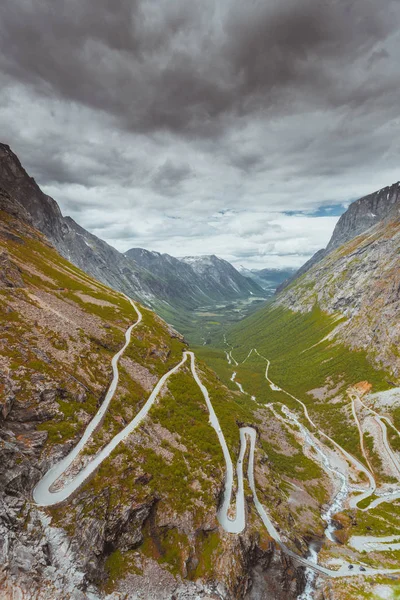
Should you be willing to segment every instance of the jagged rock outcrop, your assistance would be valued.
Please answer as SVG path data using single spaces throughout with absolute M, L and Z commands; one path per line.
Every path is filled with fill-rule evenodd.
M 277 294 L 312 268 L 316 264 L 322 260 L 337 248 L 366 231 L 380 222 L 390 218 L 394 218 L 400 209 L 400 181 L 369 195 L 361 198 L 352 203 L 346 211 L 340 218 L 337 223 L 331 238 L 326 248 L 320 250 L 311 257 L 295 274 L 280 285 L 277 289 Z
M 27 223 L 32 224 L 32 220 L 29 214 L 23 206 L 4 189 L 0 187 L 0 210 L 8 213 Z
M 339 227 L 340 234 L 332 244 L 330 252 L 278 295 L 277 302 L 295 311 L 308 312 L 316 305 L 328 313 L 342 315 L 347 319 L 335 329 L 334 335 L 352 349 L 364 349 L 374 363 L 391 373 L 395 380 L 400 380 L 400 359 L 398 350 L 400 343 L 399 315 L 400 311 L 400 264 L 399 260 L 400 242 L 400 195 L 396 187 L 392 187 L 383 198 L 382 193 L 369 197 L 367 204 L 369 208 L 381 206 L 385 199 L 391 203 L 379 212 L 382 218 L 376 225 L 342 245 L 335 247 L 336 243 L 357 228 L 354 220 L 360 211 L 360 202 L 350 216 L 343 219 L 343 226 Z
M 60 245 L 68 231 L 63 219 L 62 214 L 57 203 L 49 196 L 43 193 L 33 178 L 28 175 L 22 166 L 18 158 L 6 144 L 0 144 L 0 186 L 6 190 L 13 200 L 24 208 L 29 217 L 32 224 L 50 240 L 56 245 Z
M 10 259 L 9 254 L 5 251 L 0 251 L 0 288 L 19 288 L 24 287 L 24 283 L 19 269 Z
M 359 235 L 390 216 L 396 208 L 400 210 L 400 182 L 394 184 L 353 202 L 346 211 L 340 218 L 335 228 L 330 241 L 326 249 L 327 254 Z

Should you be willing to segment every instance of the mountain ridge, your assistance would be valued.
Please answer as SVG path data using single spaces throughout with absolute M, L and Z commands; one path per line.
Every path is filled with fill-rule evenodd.
M 86 230 L 69 216 L 64 217 L 56 201 L 42 191 L 34 179 L 28 175 L 18 158 L 7 144 L 0 144 L 0 185 L 24 210 L 24 219 L 29 218 L 31 224 L 46 236 L 62 256 L 98 280 L 149 305 L 156 307 L 161 313 L 166 303 L 176 310 L 183 309 L 190 310 L 197 306 L 220 300 L 229 301 L 235 298 L 244 298 L 257 293 L 263 296 L 263 291 L 254 282 L 249 282 L 236 271 L 235 277 L 241 283 L 237 288 L 221 285 L 217 286 L 198 279 L 194 271 L 186 270 L 184 280 L 180 281 L 176 274 L 158 269 L 158 277 L 138 260 L 134 260 L 133 252 L 121 253 L 106 242 Z M 169 263 L 182 265 L 177 259 L 171 257 Z M 233 266 L 225 262 L 229 271 L 232 272 Z M 159 259 L 166 255 L 158 254 Z M 153 261 L 152 266 L 154 271 L 155 265 Z
M 150 251 L 140 248 L 132 248 L 125 252 L 125 256 L 132 259 L 140 266 L 150 271 L 166 282 L 169 287 L 180 286 L 180 292 L 183 297 L 191 297 L 196 305 L 206 305 L 216 301 L 225 301 L 257 295 L 263 296 L 264 292 L 258 285 L 244 277 L 228 262 L 214 255 L 206 255 L 195 257 L 189 257 L 177 258 L 165 253 Z
M 325 248 L 318 251 L 291 277 L 281 284 L 277 289 L 277 293 L 283 290 L 294 281 L 303 275 L 316 264 L 322 260 L 338 247 L 344 244 L 373 227 L 379 222 L 391 217 L 400 207 L 400 181 L 358 199 L 351 203 L 348 208 L 340 217 L 336 225 L 330 240 Z
M 351 348 L 365 350 L 373 363 L 390 370 L 395 378 L 400 378 L 400 362 L 397 348 L 400 344 L 400 330 L 398 322 L 398 316 L 400 309 L 400 278 L 399 259 L 400 237 L 400 214 L 397 201 L 385 217 L 370 228 L 340 246 L 334 248 L 299 277 L 295 279 L 276 296 L 276 302 L 296 312 L 308 312 L 318 305 L 327 314 L 342 314 L 346 320 L 335 329 L 335 335 Z

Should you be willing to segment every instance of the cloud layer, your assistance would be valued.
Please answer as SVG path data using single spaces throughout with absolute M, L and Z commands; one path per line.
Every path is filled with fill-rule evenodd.
M 64 212 L 123 251 L 136 245 L 180 255 L 212 252 L 246 266 L 298 266 L 326 242 L 338 217 L 312 216 L 322 206 L 341 205 L 399 179 L 399 102 L 400 6 L 398 0 L 218 0 L 203 0 L 197 3 L 178 0 L 3 0 L 0 6 L 0 121 L 3 141 L 9 143 L 46 192 L 58 200 Z

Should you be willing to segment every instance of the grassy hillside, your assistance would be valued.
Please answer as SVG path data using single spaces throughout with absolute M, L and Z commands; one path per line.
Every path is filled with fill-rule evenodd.
M 35 544 L 36 536 L 44 535 L 37 516 L 45 512 L 72 540 L 80 561 L 79 568 L 92 581 L 108 590 L 114 589 L 119 579 L 129 573 L 142 574 L 148 564 L 156 561 L 171 573 L 194 579 L 200 577 L 226 579 L 227 585 L 236 585 L 246 568 L 246 559 L 235 558 L 235 573 L 218 565 L 216 559 L 229 553 L 231 544 L 217 524 L 216 514 L 224 479 L 224 460 L 214 431 L 210 426 L 204 399 L 189 372 L 187 365 L 170 380 L 140 428 L 118 447 L 93 476 L 65 505 L 38 512 L 30 498 L 33 486 L 51 463 L 67 453 L 77 441 L 102 402 L 111 378 L 111 359 L 124 342 L 126 329 L 138 317 L 125 297 L 94 280 L 62 258 L 35 229 L 9 213 L 0 211 L 0 332 L 0 413 L 0 496 L 4 507 L 18 499 L 18 519 L 14 527 L 28 548 Z M 74 466 L 74 470 L 88 460 L 131 420 L 147 399 L 160 377 L 180 361 L 186 345 L 181 337 L 153 312 L 142 307 L 143 320 L 133 333 L 131 342 L 119 364 L 119 385 L 104 420 Z M 239 422 L 258 423 L 251 406 L 236 392 L 230 392 L 207 365 L 198 363 L 201 378 L 207 386 L 234 461 L 239 450 Z
M 138 318 L 130 303 L 125 297 L 94 280 L 62 258 L 37 232 L 12 218 L 9 214 L 1 212 L 0 249 L 12 279 L 1 286 L 0 324 L 1 330 L 0 355 L 8 387 L 13 389 L 13 408 L 19 410 L 40 411 L 46 397 L 52 400 L 51 418 L 39 419 L 38 429 L 47 433 L 46 444 L 60 443 L 78 437 L 89 417 L 95 413 L 111 376 L 111 358 L 123 344 L 126 328 Z M 167 327 L 153 312 L 143 309 L 144 318 L 135 342 L 137 350 L 128 352 L 120 366 L 121 380 L 114 406 L 129 395 L 129 403 L 135 411 L 147 396 L 147 390 L 142 387 L 147 377 L 156 383 L 158 375 L 180 361 L 184 345 L 182 340 L 170 335 Z M 140 372 L 136 365 L 145 363 L 145 371 Z
M 272 391 L 265 378 L 266 361 L 255 352 L 242 364 L 253 347 L 270 362 L 269 377 L 277 386 L 286 390 L 306 404 L 313 419 L 320 424 L 322 429 L 349 451 L 360 457 L 358 434 L 354 421 L 349 413 L 349 400 L 344 392 L 353 384 L 367 380 L 372 384 L 374 392 L 389 388 L 389 375 L 373 366 L 362 351 L 351 351 L 342 344 L 327 338 L 342 319 L 339 315 L 326 315 L 316 307 L 308 313 L 296 313 L 272 303 L 226 331 L 226 336 L 229 346 L 225 345 L 221 334 L 216 338 L 214 347 L 198 347 L 196 353 L 212 365 L 223 381 L 233 389 L 235 385 L 229 380 L 234 369 L 237 373 L 236 380 L 242 384 L 245 391 L 262 403 L 281 402 L 299 411 L 299 406 L 294 400 L 278 391 Z M 229 366 L 224 352 L 230 348 L 239 366 Z M 330 397 L 335 397 L 335 403 L 329 402 Z

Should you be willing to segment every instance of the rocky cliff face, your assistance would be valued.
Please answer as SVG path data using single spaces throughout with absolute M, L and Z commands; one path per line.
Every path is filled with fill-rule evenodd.
M 151 298 L 153 294 L 151 284 L 156 284 L 149 272 L 144 273 L 140 267 L 103 241 L 82 228 L 69 217 L 64 218 L 56 201 L 43 193 L 33 178 L 28 175 L 22 166 L 18 158 L 7 145 L 0 144 L 0 185 L 12 198 L 14 202 L 23 208 L 28 217 L 31 224 L 42 233 L 55 247 L 61 255 L 103 283 L 143 300 Z
M 395 208 L 400 209 L 400 182 L 399 182 L 367 196 L 357 200 L 350 205 L 348 209 L 340 218 L 333 232 L 332 237 L 326 249 L 327 254 L 342 245 L 384 220 L 392 214 Z
M 4 144 L 0 144 L 0 186 L 9 193 L 13 200 L 22 206 L 29 215 L 33 225 L 51 240 L 56 242 L 61 242 L 68 231 L 68 229 L 63 221 L 61 212 L 57 204 L 53 199 L 42 192 L 34 179 L 29 176 L 22 166 L 17 156 L 11 151 L 10 147 Z
M 334 247 L 357 229 L 357 215 L 361 212 L 365 217 L 363 224 L 367 223 L 364 209 L 359 208 L 362 202 L 358 203 L 348 216 L 344 216 L 336 237 L 331 244 L 329 253 L 279 294 L 277 302 L 295 311 L 307 312 L 317 305 L 325 312 L 345 316 L 346 320 L 337 327 L 333 334 L 350 348 L 365 350 L 373 362 L 391 372 L 395 380 L 400 379 L 400 362 L 398 349 L 400 344 L 400 329 L 398 316 L 400 312 L 400 265 L 399 261 L 400 241 L 400 231 L 399 194 L 397 186 L 393 187 L 389 191 L 371 196 L 367 202 L 368 209 L 375 209 L 377 215 L 379 205 L 381 218 L 376 225 L 338 247 Z
M 359 199 L 352 203 L 347 210 L 340 218 L 335 228 L 331 238 L 326 248 L 320 250 L 293 275 L 277 288 L 278 293 L 284 289 L 293 281 L 299 278 L 315 265 L 326 257 L 334 250 L 381 222 L 394 217 L 400 209 L 400 182 L 399 182 Z

